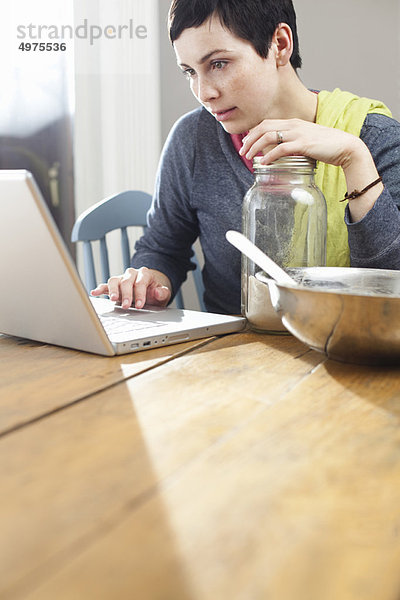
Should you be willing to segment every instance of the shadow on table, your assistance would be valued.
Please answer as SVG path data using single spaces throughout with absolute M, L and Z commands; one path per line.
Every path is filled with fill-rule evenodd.
M 327 360 L 324 366 L 328 374 L 338 383 L 351 393 L 356 395 L 372 404 L 389 412 L 398 419 L 400 419 L 400 368 L 395 366 L 382 366 L 360 365 L 347 363 L 331 360 Z

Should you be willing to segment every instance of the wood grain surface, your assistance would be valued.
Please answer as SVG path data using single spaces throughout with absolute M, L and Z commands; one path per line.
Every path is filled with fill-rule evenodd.
M 39 600 L 101 599 L 182 600 L 398 600 L 400 587 L 400 375 L 398 370 L 347 365 L 326 360 L 291 337 L 265 336 L 249 333 L 220 338 L 84 399 L 7 435 L 0 440 L 0 475 L 2 483 L 0 578 L 0 598 Z
M 208 340 L 200 340 L 114 357 L 105 357 L 8 336 L 0 335 L 0 434 L 25 424 L 63 406 L 79 401 L 89 395 L 113 385 L 164 362 L 195 347 L 202 346 Z

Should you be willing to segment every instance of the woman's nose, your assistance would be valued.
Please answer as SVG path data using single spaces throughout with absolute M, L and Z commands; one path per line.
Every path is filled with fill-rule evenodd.
M 193 87 L 194 87 L 193 92 L 197 99 L 203 104 L 205 104 L 218 97 L 219 96 L 219 92 L 215 85 L 212 84 L 209 79 L 203 77 L 203 78 L 198 77 Z

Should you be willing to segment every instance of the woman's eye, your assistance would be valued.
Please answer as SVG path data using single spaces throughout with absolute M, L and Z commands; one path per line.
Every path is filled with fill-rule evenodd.
M 215 70 L 220 70 L 224 68 L 226 64 L 226 62 L 224 61 L 216 61 L 212 63 L 212 68 L 217 69 Z
M 183 69 L 183 75 L 187 78 L 185 79 L 190 79 L 194 76 L 195 72 L 193 69 L 185 69 L 184 71 Z

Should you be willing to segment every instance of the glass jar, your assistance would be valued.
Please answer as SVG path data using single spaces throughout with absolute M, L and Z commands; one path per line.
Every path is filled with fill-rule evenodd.
M 255 180 L 244 199 L 242 229 L 245 236 L 283 268 L 325 266 L 326 262 L 327 209 L 325 199 L 321 191 L 314 183 L 315 161 L 306 157 L 298 156 L 287 156 L 267 165 L 260 164 L 261 157 L 255 157 L 253 161 Z M 271 303 L 268 286 L 256 277 L 260 268 L 242 254 L 242 314 L 247 318 L 252 330 L 277 333 L 286 331 Z

